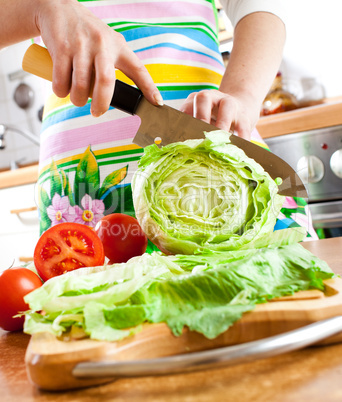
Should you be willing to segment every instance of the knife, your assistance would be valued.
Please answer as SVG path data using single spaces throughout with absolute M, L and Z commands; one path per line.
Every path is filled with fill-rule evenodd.
M 151 376 L 177 374 L 226 367 L 246 363 L 260 359 L 264 359 L 304 348 L 341 332 L 342 328 L 342 316 L 336 316 L 310 324 L 300 328 L 267 338 L 236 345 L 215 349 L 185 354 L 151 359 L 124 361 L 91 361 L 78 363 L 72 370 L 73 376 L 77 378 L 112 377 L 118 378 Z
M 156 106 L 147 101 L 139 89 L 116 79 L 114 93 L 110 105 L 132 115 L 138 115 L 142 122 L 132 142 L 142 147 L 153 144 L 160 146 L 189 139 L 197 139 L 204 138 L 204 132 L 218 130 L 218 128 L 168 106 Z M 308 198 L 308 194 L 302 181 L 293 168 L 283 160 L 269 151 L 253 143 L 235 135 L 231 135 L 230 140 L 232 144 L 242 149 L 248 157 L 252 158 L 263 167 L 278 184 L 280 194 L 287 196 Z M 51 57 L 47 49 L 34 43 L 27 50 L 23 58 L 22 66 L 24 71 L 31 73 L 52 82 L 52 74 L 53 66 Z

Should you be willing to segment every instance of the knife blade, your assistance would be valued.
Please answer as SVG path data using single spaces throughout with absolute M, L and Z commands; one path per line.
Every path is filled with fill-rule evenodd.
M 111 106 L 130 114 L 139 116 L 141 121 L 140 126 L 133 140 L 134 143 L 142 147 L 155 143 L 159 146 L 163 146 L 173 142 L 204 138 L 204 132 L 214 131 L 218 128 L 177 110 L 167 105 L 159 106 L 153 105 L 146 100 L 139 89 L 120 81 L 116 80 Z M 287 196 L 309 198 L 306 189 L 301 179 L 292 167 L 282 159 L 269 151 L 253 143 L 235 135 L 231 135 L 230 139 L 232 144 L 242 149 L 248 157 L 252 158 L 264 168 L 274 180 L 279 178 L 282 182 L 278 184 L 280 194 Z M 52 82 L 52 71 L 53 67 L 51 58 L 47 49 L 34 43 L 27 50 L 24 56 L 22 64 L 23 70 L 48 80 Z
M 223 347 L 221 348 L 158 358 L 126 361 L 87 361 L 76 364 L 72 370 L 73 376 L 77 378 L 94 378 L 109 377 L 122 378 L 177 374 L 231 366 L 279 355 L 304 348 L 341 332 L 342 328 L 342 316 L 340 315 L 320 321 L 283 333 L 267 338 L 236 345 Z
M 211 125 L 184 113 L 167 105 L 159 106 L 155 106 L 146 100 L 140 90 L 116 79 L 115 88 L 111 104 L 114 107 L 123 111 L 140 117 L 141 123 L 135 136 L 133 142 L 141 147 L 145 147 L 152 144 L 156 144 L 160 147 L 175 142 L 184 141 L 190 139 L 197 139 L 204 138 L 204 132 L 209 132 L 219 129 L 215 126 Z M 232 144 L 242 149 L 248 157 L 252 158 L 264 168 L 274 180 L 280 178 L 282 182 L 278 185 L 280 194 L 293 197 L 300 197 L 307 198 L 307 192 L 301 179 L 292 167 L 282 159 L 269 151 L 253 143 L 235 135 L 231 135 L 230 140 Z

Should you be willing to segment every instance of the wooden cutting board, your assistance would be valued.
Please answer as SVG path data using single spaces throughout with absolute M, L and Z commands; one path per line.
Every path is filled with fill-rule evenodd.
M 326 288 L 324 293 L 317 290 L 299 292 L 292 296 L 280 298 L 257 306 L 254 311 L 244 314 L 242 318 L 225 332 L 213 340 L 209 340 L 199 333 L 184 330 L 181 336 L 177 337 L 173 335 L 166 324 L 146 324 L 141 332 L 131 337 L 118 342 L 108 342 L 91 340 L 86 338 L 77 340 L 59 339 L 52 335 L 47 333 L 36 334 L 32 336 L 26 352 L 25 360 L 27 371 L 30 381 L 40 388 L 50 390 L 63 390 L 90 386 L 115 380 L 111 378 L 104 378 L 78 379 L 72 376 L 72 371 L 76 364 L 86 361 L 100 361 L 104 360 L 125 361 L 168 356 L 210 349 L 258 340 L 292 330 L 314 322 L 342 314 L 342 278 L 333 278 L 325 281 Z M 342 333 L 325 340 L 323 344 L 342 342 Z

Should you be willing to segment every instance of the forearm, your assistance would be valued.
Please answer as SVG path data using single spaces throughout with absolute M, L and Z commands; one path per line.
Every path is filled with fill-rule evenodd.
M 35 17 L 37 9 L 41 0 L 0 0 L 0 48 L 17 43 L 24 40 L 37 36 L 40 34 L 36 24 Z
M 163 100 L 156 86 L 144 65 L 129 47 L 122 34 L 114 30 L 103 21 L 97 17 L 86 7 L 76 0 L 0 0 L 1 13 L 0 18 L 0 48 L 14 43 L 40 35 L 51 56 L 53 64 L 52 85 L 53 90 L 58 97 L 65 97 L 70 94 L 70 100 L 76 106 L 83 106 L 87 103 L 93 76 L 95 77 L 92 94 L 91 113 L 95 116 L 99 116 L 108 110 L 115 84 L 115 70 L 118 69 L 132 79 L 152 104 L 162 104 Z
M 237 24 L 234 34 L 234 42 L 233 47 L 226 71 L 221 83 L 220 90 L 225 93 L 245 100 L 249 99 L 248 103 L 260 105 L 265 97 L 278 70 L 281 61 L 283 48 L 285 40 L 285 28 L 283 22 L 273 14 L 264 12 L 258 12 L 247 15 Z

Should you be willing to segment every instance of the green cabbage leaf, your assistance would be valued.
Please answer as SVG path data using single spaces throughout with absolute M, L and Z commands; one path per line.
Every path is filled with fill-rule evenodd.
M 302 240 L 306 234 L 305 230 L 296 228 L 277 234 L 273 229 L 284 200 L 283 196 L 279 195 L 276 183 L 264 169 L 252 159 L 247 157 L 243 151 L 230 143 L 230 134 L 223 131 L 205 132 L 205 140 L 190 140 L 170 144 L 160 148 L 156 145 L 147 146 L 132 181 L 133 199 L 136 216 L 142 228 L 152 242 L 162 251 L 167 254 L 181 254 L 212 253 L 224 251 L 290 244 Z

